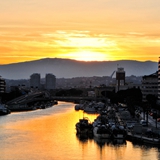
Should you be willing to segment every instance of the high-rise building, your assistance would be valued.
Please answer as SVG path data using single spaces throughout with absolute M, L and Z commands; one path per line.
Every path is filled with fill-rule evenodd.
M 53 74 L 47 73 L 49 74 L 46 74 L 45 80 L 46 80 L 45 84 L 45 88 L 48 90 L 54 90 L 56 86 L 56 78 Z
M 124 68 L 118 68 L 116 72 L 116 76 L 117 86 L 118 87 L 117 91 L 121 90 L 120 89 L 120 86 L 124 86 L 125 84 L 125 73 Z
M 142 99 L 143 101 L 147 101 L 146 99 L 147 95 L 153 95 L 157 97 L 158 95 L 158 72 L 155 72 L 155 73 L 148 75 L 143 76 L 142 79 L 142 84 L 141 89 L 143 98 L 142 96 Z
M 4 93 L 6 89 L 6 83 L 4 79 L 0 76 L 0 93 Z
M 40 75 L 39 73 L 35 73 L 31 75 L 30 78 L 30 88 L 39 89 L 40 89 L 40 85 L 41 87 L 40 82 L 40 78 L 41 80 Z
M 158 69 L 158 101 L 160 104 L 160 58 L 159 56 Z

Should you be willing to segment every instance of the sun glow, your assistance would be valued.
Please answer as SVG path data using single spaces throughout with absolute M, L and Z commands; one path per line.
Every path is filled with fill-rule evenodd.
M 68 54 L 69 57 L 73 57 L 75 60 L 84 61 L 103 61 L 110 58 L 109 57 L 107 54 L 98 53 L 89 51 L 80 51 L 80 52 Z
M 108 35 L 93 35 L 91 32 L 87 31 L 75 31 L 69 32 L 65 31 L 67 32 L 59 32 L 57 36 L 60 37 L 55 40 L 57 46 L 61 46 L 62 50 L 61 54 L 60 52 L 61 57 L 66 58 L 68 58 L 83 61 L 101 61 L 110 60 L 110 53 L 117 48 L 117 45 L 115 41 L 111 39 L 110 38 Z

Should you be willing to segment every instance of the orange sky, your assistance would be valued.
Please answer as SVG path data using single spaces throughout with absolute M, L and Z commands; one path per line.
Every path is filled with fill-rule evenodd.
M 158 61 L 160 50 L 160 0 L 125 0 L 121 1 L 117 0 L 51 0 L 44 1 L 46 0 L 9 0 L 9 1 L 0 1 L 0 53 L 1 57 L 0 64 L 4 64 L 27 61 L 49 57 L 66 58 L 89 61 L 90 60 L 116 60 L 127 59 L 143 61 L 149 60 Z

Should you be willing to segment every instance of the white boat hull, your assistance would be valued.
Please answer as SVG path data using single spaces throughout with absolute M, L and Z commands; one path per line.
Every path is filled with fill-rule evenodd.
M 113 138 L 116 139 L 124 139 L 126 137 L 122 134 L 116 134 L 118 135 L 113 135 Z
M 109 133 L 98 133 L 98 127 L 94 127 L 93 131 L 93 135 L 98 138 L 106 138 L 106 139 L 111 137 L 111 134 Z

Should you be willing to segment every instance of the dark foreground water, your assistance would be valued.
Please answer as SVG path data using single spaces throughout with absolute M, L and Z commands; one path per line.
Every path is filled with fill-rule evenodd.
M 127 141 L 124 143 L 119 144 L 91 139 L 85 140 L 80 140 L 76 135 L 75 125 L 78 120 L 83 117 L 83 111 L 74 111 L 74 104 L 70 103 L 59 102 L 59 104 L 47 109 L 43 110 L 38 110 L 30 112 L 13 113 L 9 115 L 0 117 L 0 160 L 108 160 L 156 160 L 160 159 L 160 153 L 159 148 L 147 146 L 139 145 L 132 144 L 131 142 Z M 92 115 L 84 114 L 92 121 L 95 119 L 97 115 Z

